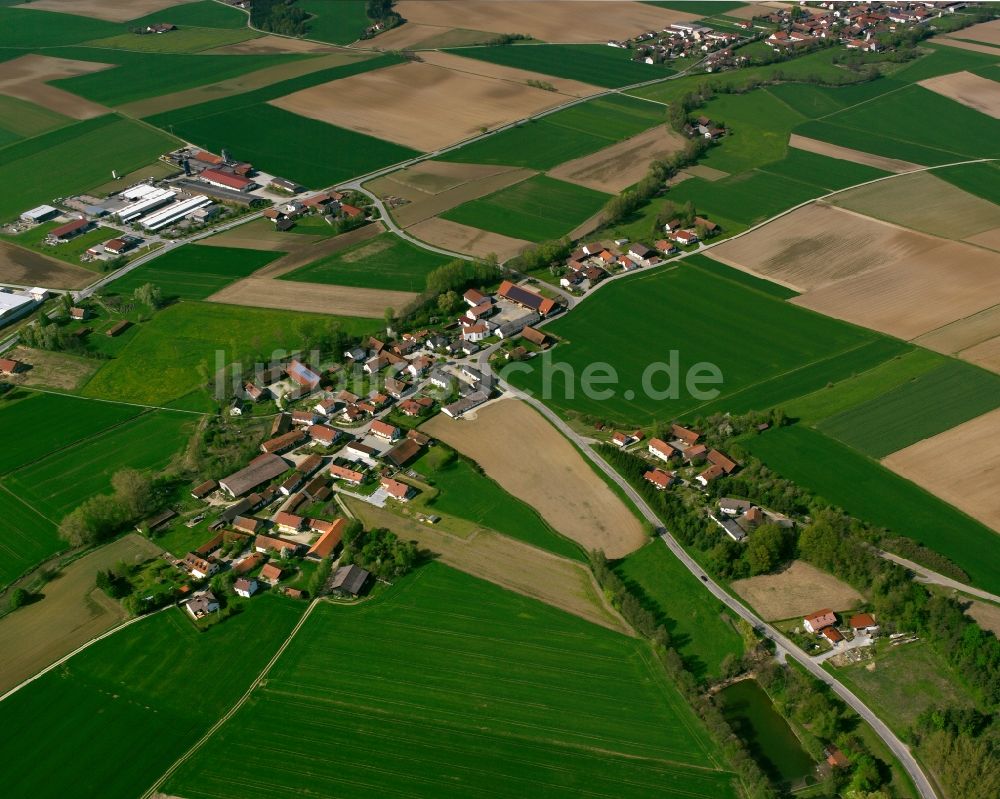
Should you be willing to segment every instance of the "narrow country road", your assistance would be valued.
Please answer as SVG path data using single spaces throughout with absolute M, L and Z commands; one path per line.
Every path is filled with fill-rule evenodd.
M 918 582 L 942 586 L 1000 605 L 1000 596 L 965 584 L 941 574 L 910 560 L 886 551 L 879 551 L 878 554 L 882 557 L 898 564 L 913 572 Z
M 705 588 L 731 611 L 748 622 L 774 643 L 780 656 L 793 658 L 815 677 L 825 683 L 848 705 L 871 726 L 898 759 L 913 781 L 922 799 L 936 799 L 936 794 L 929 780 L 905 743 L 857 696 L 781 633 L 761 619 L 712 580 L 677 541 L 643 499 L 621 475 L 594 451 L 590 442 L 578 434 L 545 404 L 500 380 L 500 384 L 505 391 L 529 404 L 537 410 L 582 451 L 590 461 L 620 487 L 646 520 L 655 527 L 663 531 L 659 537 L 684 566 L 701 581 Z M 489 369 L 488 364 L 483 364 L 483 369 Z

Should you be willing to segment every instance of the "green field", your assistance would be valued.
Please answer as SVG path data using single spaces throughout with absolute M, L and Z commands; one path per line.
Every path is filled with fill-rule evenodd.
M 575 543 L 553 531 L 534 509 L 505 492 L 500 486 L 467 461 L 459 458 L 443 468 L 439 463 L 446 449 L 441 445 L 428 450 L 408 467 L 429 478 L 440 493 L 426 506 L 428 511 L 451 515 L 471 521 L 567 558 L 584 561 L 583 552 Z
M 12 472 L 5 481 L 9 490 L 51 519 L 58 521 L 91 496 L 109 491 L 111 478 L 115 472 L 125 468 L 161 470 L 187 443 L 197 417 L 176 412 L 157 411 L 148 413 L 67 449 L 63 449 Z
M 419 292 L 425 291 L 427 273 L 453 259 L 418 247 L 386 231 L 372 239 L 359 243 L 286 274 L 280 279 L 367 288 Z
M 90 47 L 132 51 L 146 53 L 193 53 L 242 42 L 260 35 L 246 28 L 238 29 L 205 28 L 197 27 L 184 27 L 178 30 L 164 34 L 154 34 L 138 35 L 131 33 L 122 33 L 115 36 L 95 40 L 85 43 Z
M 150 322 L 142 324 L 135 335 L 113 360 L 106 363 L 87 383 L 82 392 L 86 396 L 149 404 L 165 404 L 195 392 L 201 397 L 197 409 L 210 410 L 212 406 L 207 389 L 220 365 L 246 360 L 246 367 L 259 359 L 270 360 L 274 350 L 295 348 L 301 339 L 295 328 L 303 320 L 339 321 L 342 331 L 352 336 L 373 332 L 383 324 L 381 320 L 325 316 L 211 303 L 183 302 L 159 311 Z M 231 389 L 227 382 L 225 396 L 220 401 L 228 399 Z
M 996 204 L 1000 205 L 1000 167 L 994 162 L 969 164 L 935 170 L 934 175 L 966 191 Z
M 36 136 L 56 128 L 73 123 L 72 119 L 36 104 L 5 95 L 0 95 L 0 130 L 8 136 L 7 140 L 0 139 L 0 147 L 20 138 Z
M 784 286 L 731 267 L 709 257 L 695 254 L 687 257 L 685 266 L 693 266 L 699 270 L 708 272 L 715 276 L 781 299 L 788 299 L 799 296 L 798 292 Z
M 132 271 L 111 285 L 110 291 L 123 295 L 129 294 L 141 285 L 151 283 L 159 287 L 164 298 L 172 299 L 197 300 L 204 299 L 233 282 L 249 275 L 281 256 L 278 252 L 252 250 L 241 248 L 228 248 L 193 244 L 180 247 L 154 259 Z
M 4 220 L 38 204 L 86 190 L 106 180 L 114 168 L 123 175 L 153 161 L 161 154 L 178 145 L 176 139 L 132 120 L 112 114 L 57 129 L 39 136 L 21 141 L 0 149 L 0 180 L 6 188 L 0 195 L 0 220 Z M 52 163 L 60 163 L 60 169 L 51 169 Z
M 52 47 L 72 44 L 121 32 L 121 25 L 88 17 L 33 9 L 0 7 L 0 48 L 21 48 Z
M 993 592 L 1000 590 L 1000 550 L 995 545 L 995 533 L 922 489 L 846 446 L 814 430 L 798 425 L 767 432 L 746 442 L 747 448 L 778 474 L 794 481 L 858 517 L 912 539 L 946 556 L 968 573 L 973 584 Z
M 183 610 L 172 608 L 145 619 L 86 650 L 0 704 L 0 725 L 19 732 L 0 739 L 0 754 L 5 760 L 5 794 L 36 799 L 63 799 L 69 796 L 99 796 L 103 799 L 136 799 L 243 694 L 293 628 L 305 605 L 269 594 L 252 600 L 245 611 L 203 632 L 197 630 Z M 36 743 L 58 730 L 60 746 L 38 747 Z
M 940 366 L 888 391 L 880 396 L 861 403 L 821 422 L 817 429 L 873 457 L 879 458 L 949 429 L 1000 406 L 1000 376 L 961 361 L 948 359 Z
M 631 51 L 594 44 L 531 44 L 516 46 L 463 47 L 453 50 L 454 54 L 505 66 L 537 72 L 561 78 L 576 80 L 596 86 L 614 88 L 673 75 L 674 70 L 664 65 L 650 65 L 631 61 Z
M 484 197 L 464 203 L 440 215 L 444 219 L 513 237 L 536 242 L 557 239 L 567 234 L 584 221 L 598 212 L 611 197 L 607 194 L 542 175 L 538 175 Z
M 547 331 L 567 340 L 542 357 L 528 362 L 531 373 L 511 375 L 510 381 L 541 396 L 558 412 L 594 413 L 601 418 L 636 425 L 668 420 L 696 411 L 706 401 L 692 396 L 685 386 L 686 371 L 701 361 L 717 365 L 723 376 L 722 386 L 703 385 L 703 390 L 720 390 L 722 398 L 876 340 L 876 334 L 815 314 L 763 293 L 682 263 L 677 267 L 645 272 L 610 284 L 592 298 L 585 299 L 570 314 L 547 325 Z M 593 363 L 613 363 L 619 377 L 609 398 L 584 397 L 579 384 L 584 368 Z M 643 390 L 642 375 L 650 364 L 669 362 L 671 351 L 676 351 L 679 365 L 677 383 L 660 371 L 650 375 L 651 386 L 660 393 L 674 387 L 678 396 L 656 399 Z M 566 364 L 574 373 L 575 397 L 568 396 L 566 375 L 554 370 L 551 376 L 551 399 L 545 396 L 543 376 L 545 363 Z M 606 384 L 597 385 L 601 391 L 609 390 Z
M 864 165 L 792 148 L 790 148 L 783 159 L 762 165 L 757 169 L 761 172 L 770 173 L 809 183 L 831 192 L 887 176 L 889 173 Z
M 163 786 L 166 793 L 201 799 L 326 796 L 348 799 L 373 796 L 450 797 L 647 797 L 734 797 L 730 773 L 716 770 L 717 757 L 689 708 L 655 663 L 647 645 L 433 562 L 372 601 L 360 606 L 319 605 L 246 705 Z M 259 755 L 263 740 L 274 755 L 263 769 L 246 768 Z
M 469 163 L 504 164 L 546 170 L 566 161 L 592 153 L 665 122 L 663 107 L 623 95 L 611 95 L 586 102 L 527 122 L 441 156 L 439 160 Z
M 16 579 L 26 571 L 56 553 L 66 548 L 66 544 L 59 538 L 56 525 L 24 503 L 14 494 L 9 492 L 4 483 L 0 481 L 0 517 L 4 522 L 0 535 L 0 587 Z
M 71 447 L 81 440 L 92 437 L 138 416 L 142 409 L 132 406 L 101 402 L 94 402 L 66 395 L 38 393 L 23 391 L 24 398 L 16 402 L 6 401 L 0 405 L 0 437 L 5 443 L 0 455 L 0 474 L 4 474 L 31 463 L 57 450 Z
M 247 29 L 247 14 L 239 9 L 209 0 L 198 0 L 196 1 L 170 6 L 168 10 L 156 12 L 143 17 L 132 20 L 127 24 L 135 27 L 160 22 L 166 19 L 180 29 L 191 27 L 231 29 Z M 166 38 L 173 34 L 166 34 L 157 38 Z
M 308 22 L 307 38 L 314 39 L 340 45 L 349 44 L 359 39 L 365 28 L 372 24 L 365 11 L 366 0 L 339 0 L 335 3 L 331 3 L 326 0 L 298 0 L 296 6 L 314 15 Z
M 700 679 L 713 679 L 720 676 L 720 666 L 726 655 L 742 656 L 743 650 L 742 640 L 731 623 L 722 617 L 722 606 L 659 540 L 653 540 L 644 547 L 625 558 L 615 569 L 634 594 L 644 598 L 646 605 L 666 628 L 671 637 L 671 645 L 684 659 L 687 669 Z
M 728 11 L 747 5 L 741 2 L 726 2 L 726 0 L 709 0 L 708 2 L 695 0 L 641 0 L 644 4 L 682 12 L 696 16 L 705 16 L 713 14 L 724 14 Z

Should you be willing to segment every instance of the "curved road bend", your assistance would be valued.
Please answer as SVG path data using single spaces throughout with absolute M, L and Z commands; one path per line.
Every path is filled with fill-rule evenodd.
M 621 488 L 647 521 L 664 531 L 660 536 L 664 543 L 689 571 L 700 579 L 709 592 L 732 611 L 759 630 L 776 645 L 779 655 L 793 658 L 815 677 L 830 686 L 837 695 L 871 726 L 900 762 L 914 783 L 922 799 L 936 799 L 936 795 L 930 782 L 910 750 L 868 706 L 838 680 L 782 634 L 757 616 L 712 580 L 666 529 L 661 521 L 643 499 L 620 474 L 594 452 L 588 440 L 580 436 L 553 411 L 540 401 L 510 386 L 501 380 L 500 386 L 512 395 L 527 402 L 541 413 L 581 450 L 605 474 Z
M 918 582 L 942 586 L 1000 605 L 1000 596 L 978 588 L 967 585 L 941 574 L 910 560 L 886 551 L 877 551 L 881 557 L 902 566 L 912 572 Z

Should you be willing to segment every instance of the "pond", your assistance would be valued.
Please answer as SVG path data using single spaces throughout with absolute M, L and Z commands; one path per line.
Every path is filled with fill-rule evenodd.
M 775 710 L 769 697 L 756 680 L 743 680 L 723 689 L 716 697 L 723 714 L 735 732 L 745 743 L 750 753 L 769 777 L 777 783 L 796 783 L 813 774 L 815 763 L 805 751 L 785 719 Z

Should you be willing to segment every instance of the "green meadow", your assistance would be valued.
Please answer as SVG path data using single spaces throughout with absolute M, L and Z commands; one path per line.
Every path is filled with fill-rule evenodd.
M 533 508 L 511 496 L 473 464 L 462 458 L 457 458 L 449 464 L 443 466 L 442 459 L 448 450 L 442 444 L 428 450 L 408 467 L 426 476 L 439 492 L 426 506 L 428 512 L 439 512 L 471 521 L 564 557 L 576 560 L 584 560 L 583 552 L 576 544 L 552 530 Z
M 181 30 L 188 27 L 230 29 L 247 29 L 247 14 L 242 10 L 210 0 L 198 0 L 194 2 L 189 2 L 170 6 L 167 12 L 160 11 L 132 20 L 128 24 L 135 27 L 160 22 L 166 17 Z M 171 34 L 167 34 L 156 38 L 168 38 Z
M 142 324 L 132 339 L 88 381 L 81 392 L 86 396 L 161 406 L 192 394 L 191 403 L 183 406 L 205 411 L 213 407 L 208 390 L 219 367 L 239 361 L 269 360 L 274 349 L 295 349 L 302 342 L 296 327 L 305 320 L 335 321 L 347 335 L 356 336 L 373 332 L 382 324 L 381 320 L 326 316 L 212 303 L 182 302 L 161 310 L 149 321 Z
M 994 546 L 996 533 L 932 495 L 865 456 L 815 430 L 797 424 L 770 431 L 746 441 L 745 446 L 778 474 L 794 481 L 852 514 L 899 535 L 911 538 L 949 558 L 969 574 L 973 584 L 993 592 L 1000 590 L 1000 551 Z
M 123 50 L 146 53 L 195 53 L 241 42 L 260 36 L 249 29 L 230 29 L 185 27 L 166 34 L 137 35 L 132 33 L 122 33 L 116 36 L 93 40 L 86 44 L 90 47 Z
M 277 799 L 316 795 L 353 799 L 373 795 L 454 799 L 477 796 L 613 797 L 617 799 L 735 797 L 731 773 L 718 770 L 718 756 L 694 716 L 655 661 L 648 643 L 616 633 L 436 563 L 431 563 L 362 605 L 320 604 L 247 703 L 163 785 L 165 793 L 209 799 L 266 796 Z M 262 740 L 281 757 L 270 757 L 266 768 L 250 769 L 245 765 L 259 755 Z
M 271 594 L 255 598 L 243 612 L 203 632 L 196 629 L 185 611 L 174 607 L 146 618 L 95 645 L 0 703 L 0 724 L 19 733 L 0 738 L 0 753 L 5 763 L 5 792 L 10 796 L 56 799 L 72 796 L 99 796 L 105 799 L 135 799 L 154 783 L 247 689 L 290 632 L 306 605 Z M 54 732 L 59 733 L 59 746 L 36 746 Z
M 39 105 L 17 98 L 0 94 L 0 135 L 8 135 L 6 140 L 0 139 L 0 147 L 19 139 L 38 135 L 74 122 L 71 118 L 50 110 Z
M 88 17 L 26 8 L 0 7 L 0 48 L 20 48 L 53 47 L 75 44 L 87 40 L 121 33 L 122 27 L 114 23 Z
M 538 175 L 484 197 L 464 203 L 440 215 L 444 219 L 516 238 L 537 242 L 559 238 L 567 234 L 581 223 L 599 211 L 610 198 L 607 194 L 542 175 Z
M 372 24 L 365 11 L 366 4 L 365 0 L 339 0 L 335 3 L 331 3 L 326 0 L 298 0 L 297 6 L 312 15 L 308 23 L 307 37 L 339 45 L 349 44 L 359 39 L 365 28 Z
M 415 246 L 390 232 L 385 232 L 370 240 L 361 242 L 282 276 L 280 279 L 367 288 L 419 292 L 425 291 L 427 274 L 453 259 Z
M 268 251 L 258 251 L 241 248 L 229 248 L 192 244 L 180 247 L 154 259 L 132 271 L 112 284 L 111 291 L 123 295 L 128 295 L 140 286 L 149 283 L 159 286 L 165 299 L 203 300 L 236 280 L 247 276 L 280 257 L 283 253 Z
M 109 492 L 113 474 L 121 469 L 160 470 L 184 447 L 193 431 L 197 416 L 167 411 L 155 411 L 143 415 L 81 442 L 70 448 L 58 450 L 9 474 L 5 481 L 9 490 L 54 521 L 60 520 L 85 500 L 97 494 Z
M 671 645 L 682 657 L 688 670 L 701 679 L 714 679 L 720 677 L 722 660 L 729 654 L 739 658 L 743 653 L 742 640 L 731 622 L 723 617 L 723 606 L 703 588 L 699 581 L 667 548 L 660 540 L 655 539 L 620 562 L 614 569 L 634 594 L 642 598 L 644 605 L 655 614 L 671 636 Z
M 0 481 L 0 516 L 5 521 L 0 532 L 0 588 L 16 579 L 25 572 L 54 554 L 66 548 L 66 544 L 59 538 L 56 524 L 26 504 L 7 488 L 4 482 Z
M 531 44 L 516 46 L 463 47 L 453 50 L 454 54 L 504 66 L 517 68 L 562 78 L 575 80 L 596 86 L 614 88 L 673 75 L 674 70 L 665 65 L 648 65 L 631 61 L 631 51 L 595 44 Z

